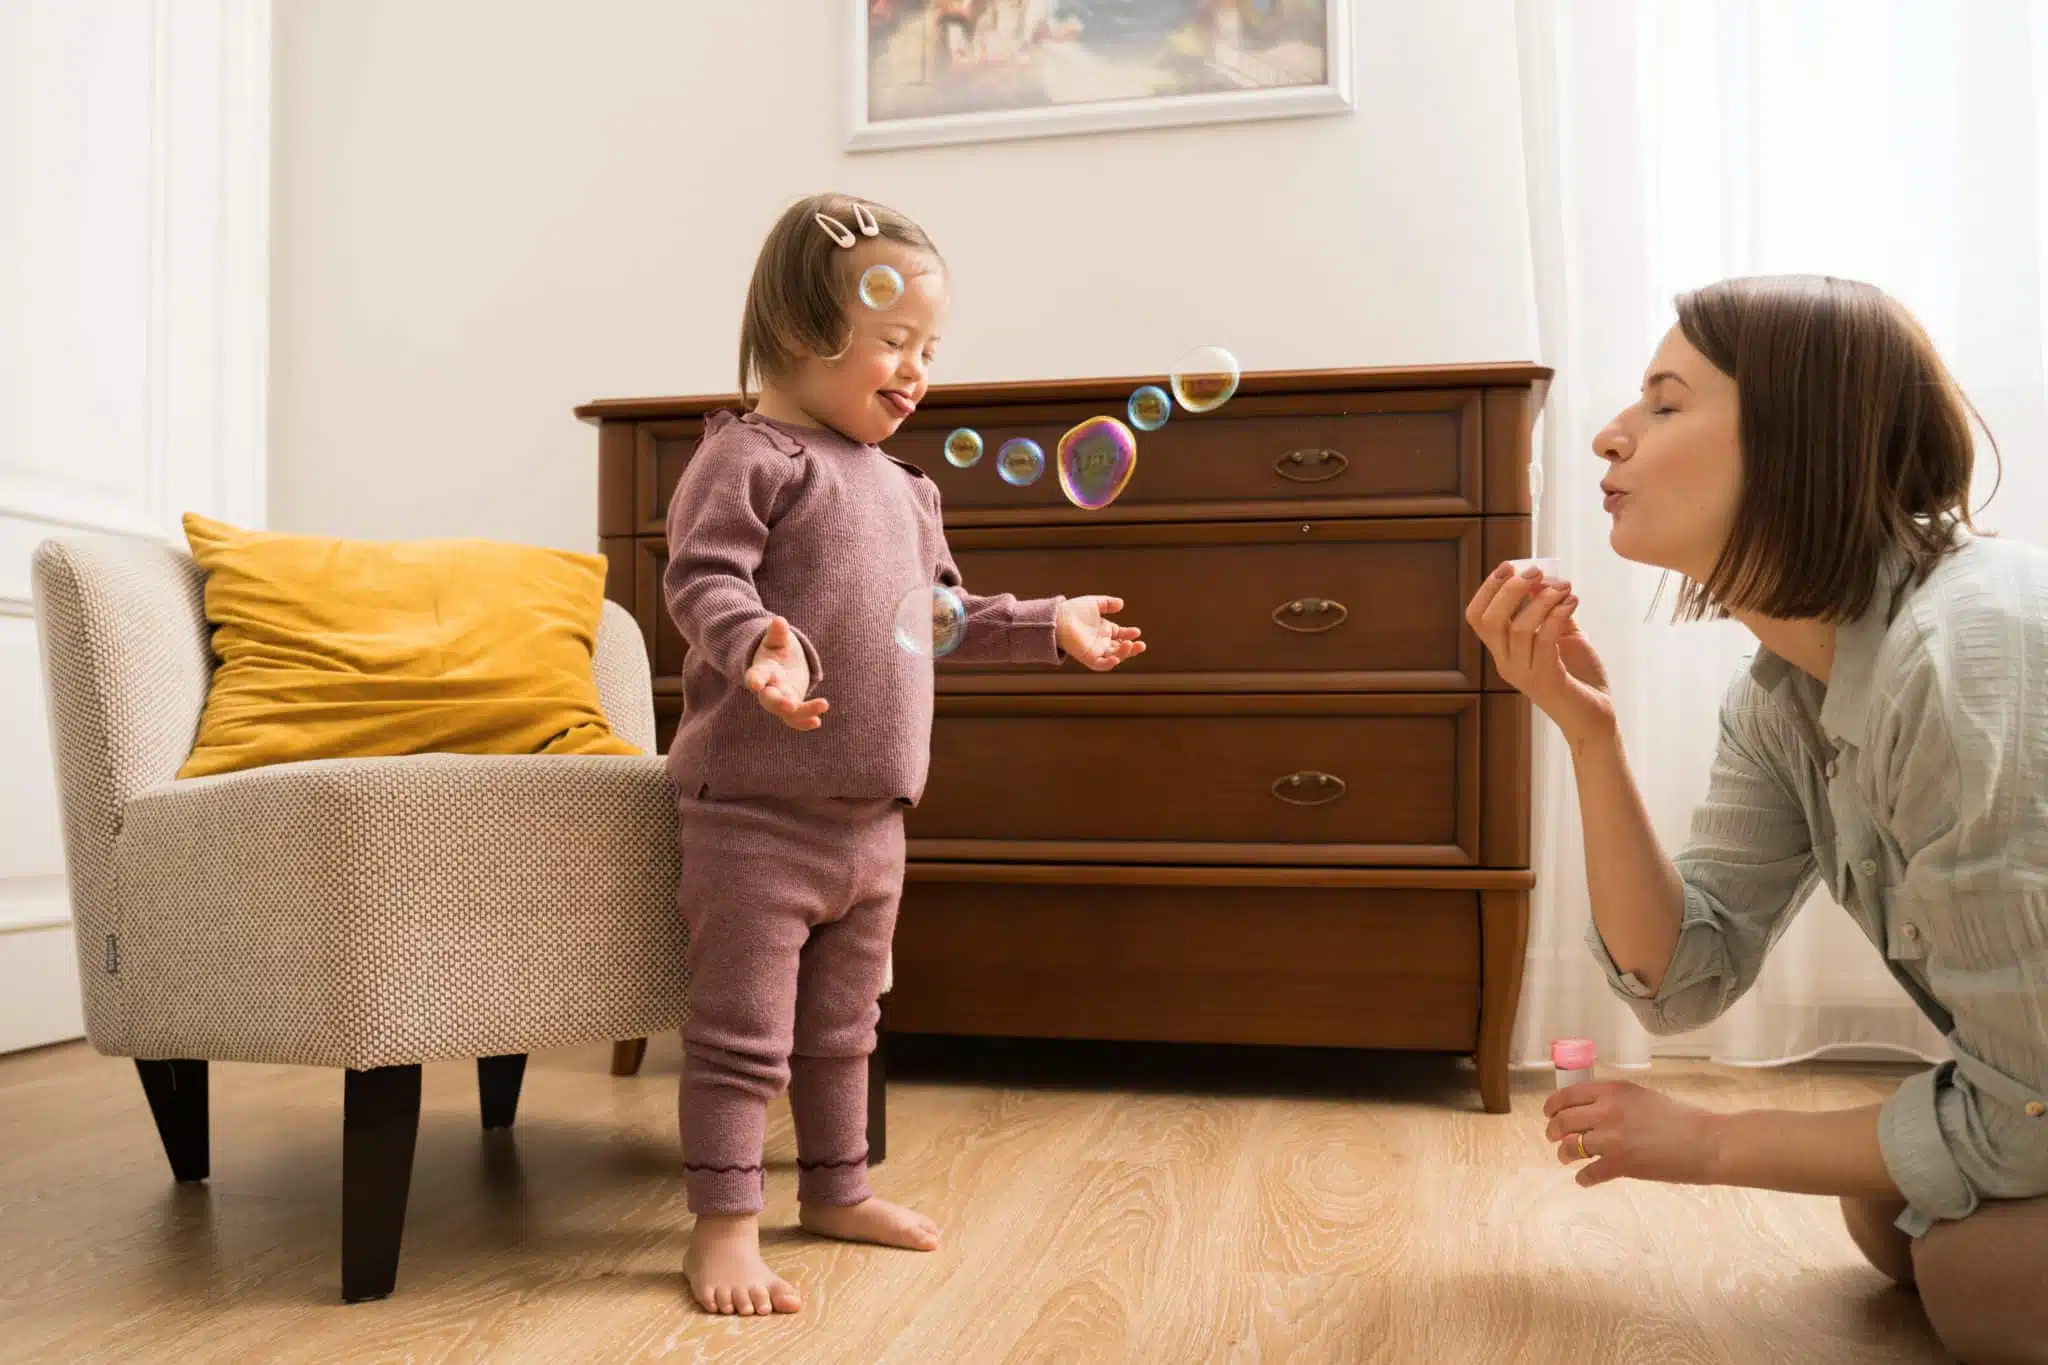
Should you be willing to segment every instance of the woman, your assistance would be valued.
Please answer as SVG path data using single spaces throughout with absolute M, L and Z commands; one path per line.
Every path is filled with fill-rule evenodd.
M 1682 297 L 1635 401 L 1595 437 L 1615 551 L 1684 576 L 1680 617 L 1732 616 L 1762 647 L 1727 692 L 1708 794 L 1676 863 L 1660 851 L 1624 756 L 1602 667 L 1575 619 L 1571 588 L 1500 567 L 1473 598 L 1466 615 L 1506 678 L 1557 724 L 1569 744 L 1582 809 L 1595 957 L 1647 1027 L 1662 1034 L 1698 1027 L 1722 1013 L 1755 981 L 1764 957 L 1818 878 L 1860 923 L 1914 1002 L 1949 1038 L 1955 1059 L 1913 1076 L 1884 1104 L 1849 1111 L 1709 1113 L 1628 1082 L 1572 1086 L 1547 1100 L 1548 1135 L 1587 1186 L 1620 1177 L 1837 1195 L 1855 1243 L 1881 1272 L 1918 1290 L 1937 1334 L 1972 1365 L 2048 1361 L 2048 1051 L 2048 551 L 1976 535 L 1968 517 L 1972 412 L 1924 333 L 1900 305 L 1870 286 L 1822 277 L 1730 280 Z

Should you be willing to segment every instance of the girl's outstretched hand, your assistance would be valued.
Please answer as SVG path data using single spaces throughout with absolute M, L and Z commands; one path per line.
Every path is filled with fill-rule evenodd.
M 1146 650 L 1138 628 L 1118 625 L 1107 617 L 1124 609 L 1122 599 L 1106 596 L 1087 596 L 1064 599 L 1056 615 L 1057 640 L 1061 650 L 1094 671 L 1106 671 Z
M 822 724 L 820 718 L 829 708 L 824 698 L 805 699 L 811 683 L 806 656 L 784 618 L 777 616 L 771 621 L 744 676 L 745 684 L 757 697 L 762 707 L 794 730 L 814 730 Z
M 1573 744 L 1613 730 L 1614 710 L 1602 663 L 1573 617 L 1578 601 L 1567 583 L 1544 583 L 1539 569 L 1516 575 L 1509 564 L 1503 564 L 1482 584 L 1467 607 L 1466 619 L 1492 656 L 1501 676 L 1555 722 Z

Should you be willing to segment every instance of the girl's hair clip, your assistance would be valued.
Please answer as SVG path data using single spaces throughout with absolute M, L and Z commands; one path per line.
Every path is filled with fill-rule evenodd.
M 856 244 L 856 238 L 853 232 L 837 219 L 826 213 L 820 212 L 813 215 L 815 220 L 840 248 L 850 249 Z
M 857 239 L 853 230 L 835 217 L 821 211 L 813 215 L 816 222 L 839 247 L 849 249 L 855 246 Z M 879 224 L 870 210 L 863 204 L 856 202 L 853 206 L 853 213 L 861 236 L 870 237 L 878 236 L 880 231 Z

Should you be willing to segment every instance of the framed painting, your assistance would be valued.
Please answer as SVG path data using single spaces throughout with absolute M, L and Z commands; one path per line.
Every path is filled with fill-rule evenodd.
M 866 150 L 1348 112 L 1352 108 L 1349 0 L 848 0 L 854 11 L 849 149 Z

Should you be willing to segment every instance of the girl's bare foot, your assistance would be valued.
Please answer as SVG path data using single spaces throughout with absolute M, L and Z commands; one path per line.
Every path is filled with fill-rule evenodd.
M 760 1254 L 758 1220 L 754 1215 L 721 1216 L 701 1215 L 696 1218 L 685 1260 L 684 1271 L 694 1296 L 705 1311 L 720 1314 L 761 1315 L 798 1312 L 802 1301 L 794 1287 L 771 1271 Z
M 872 1197 L 860 1203 L 846 1206 L 804 1205 L 800 1207 L 799 1222 L 804 1229 L 821 1236 L 921 1251 L 934 1251 L 940 1246 L 940 1229 L 930 1218 L 894 1203 Z

